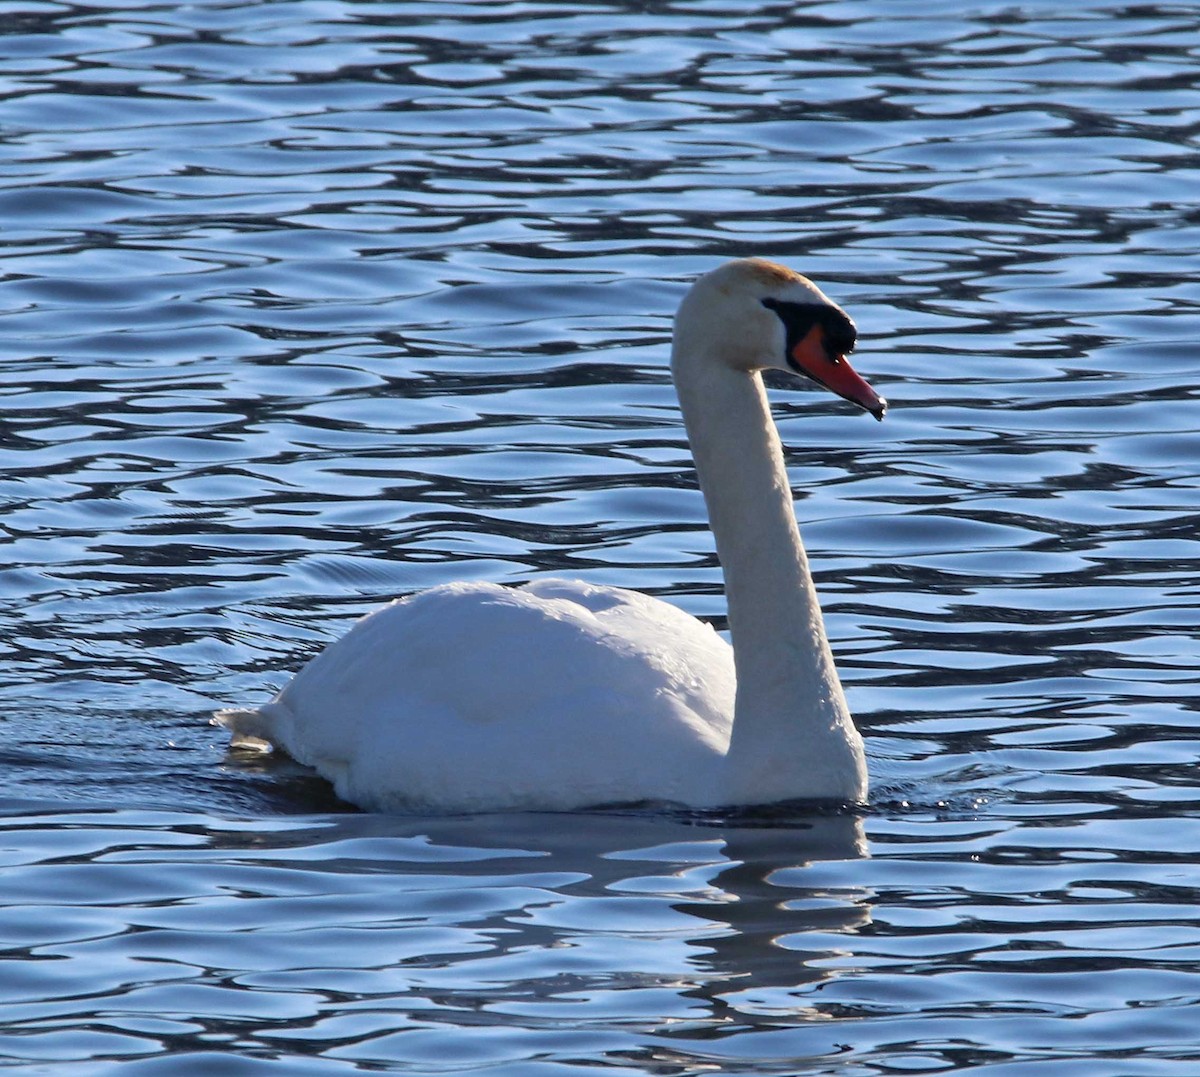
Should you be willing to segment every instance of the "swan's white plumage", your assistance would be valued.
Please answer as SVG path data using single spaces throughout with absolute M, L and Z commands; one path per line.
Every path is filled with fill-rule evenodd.
M 728 741 L 734 700 L 733 650 L 712 628 L 668 604 L 636 592 L 548 578 L 517 589 L 482 583 L 453 583 L 398 600 L 370 614 L 313 659 L 271 703 L 257 712 L 224 712 L 221 720 L 243 736 L 267 739 L 331 779 L 340 797 L 370 809 L 482 810 L 501 804 L 508 808 L 567 808 L 587 804 L 662 799 L 688 803 L 708 803 Z M 447 676 L 447 656 L 454 658 L 454 674 Z
M 341 797 L 368 809 L 454 811 L 573 808 L 605 803 L 653 800 L 703 806 L 811 797 L 855 801 L 865 797 L 866 775 L 861 740 L 846 708 L 794 516 L 782 453 L 758 372 L 772 366 L 804 372 L 881 417 L 886 404 L 827 345 L 816 328 L 785 326 L 780 310 L 836 312 L 852 347 L 853 323 L 807 279 L 773 263 L 748 258 L 717 268 L 694 284 L 676 316 L 672 369 L 726 579 L 733 648 L 708 626 L 667 603 L 632 591 L 547 578 L 514 589 L 486 583 L 453 583 L 403 598 L 367 616 L 305 666 L 273 701 L 258 709 L 221 711 L 215 720 L 232 730 L 234 743 L 275 746 L 327 777 Z

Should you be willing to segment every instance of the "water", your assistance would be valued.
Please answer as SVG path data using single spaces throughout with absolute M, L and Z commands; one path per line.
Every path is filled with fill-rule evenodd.
M 1200 32 L 1187 5 L 890 3 L 886 0 L 807 5 L 470 3 L 71 4 L 17 0 L 2 17 L 0 533 L 0 704 L 3 708 L 0 1065 L 40 1073 L 838 1074 L 945 1073 L 1193 1076 L 1200 1068 L 1197 737 L 1200 424 L 1196 421 Z M 670 314 L 687 281 L 729 255 L 782 258 L 816 278 L 860 323 L 857 365 L 894 405 L 878 425 L 824 395 L 780 384 L 774 392 L 802 522 L 850 702 L 869 742 L 874 802 L 861 817 L 812 817 L 793 811 L 704 818 L 633 812 L 440 819 L 359 815 L 296 765 L 231 756 L 205 716 L 214 705 L 260 701 L 309 655 L 385 598 L 458 577 L 514 582 L 545 571 L 638 587 L 721 623 L 723 594 L 664 365 Z

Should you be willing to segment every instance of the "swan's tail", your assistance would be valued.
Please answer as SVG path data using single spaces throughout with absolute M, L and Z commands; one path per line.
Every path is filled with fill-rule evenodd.
M 256 709 L 229 709 L 215 712 L 211 723 L 228 729 L 231 734 L 231 747 L 256 749 L 263 751 L 271 750 L 274 746 L 274 724 L 269 713 Z

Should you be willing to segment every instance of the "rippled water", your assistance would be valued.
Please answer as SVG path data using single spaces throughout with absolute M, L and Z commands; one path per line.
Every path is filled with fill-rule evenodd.
M 0 1065 L 47 1073 L 795 1073 L 1172 1074 L 1199 1071 L 1200 793 L 1196 781 L 1200 598 L 1197 247 L 1200 243 L 1200 29 L 1189 5 L 1018 4 L 444 3 L 15 3 L 0 18 L 0 348 L 0 705 L 4 719 L 0 896 Z M 862 818 L 609 814 L 429 819 L 352 814 L 298 766 L 229 756 L 208 710 L 262 699 L 312 652 L 385 598 L 457 577 L 514 582 L 546 570 L 653 591 L 720 623 L 723 593 L 664 363 L 671 312 L 687 281 L 727 256 L 779 257 L 815 277 L 860 323 L 857 365 L 894 405 L 881 426 L 825 396 L 781 385 L 774 394 L 801 518 L 847 691 L 868 743 L 875 799 Z

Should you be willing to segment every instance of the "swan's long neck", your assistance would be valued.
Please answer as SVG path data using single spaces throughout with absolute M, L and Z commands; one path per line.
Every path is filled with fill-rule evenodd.
M 727 763 L 730 802 L 761 802 L 794 796 L 796 768 L 808 762 L 813 770 L 806 781 L 807 795 L 857 801 L 865 796 L 866 778 L 859 735 L 852 724 L 832 658 L 796 520 L 779 437 L 771 416 L 760 374 L 737 370 L 716 358 L 675 355 L 673 369 L 691 447 L 724 574 L 737 680 L 735 720 Z

